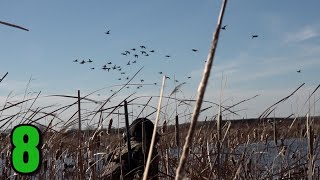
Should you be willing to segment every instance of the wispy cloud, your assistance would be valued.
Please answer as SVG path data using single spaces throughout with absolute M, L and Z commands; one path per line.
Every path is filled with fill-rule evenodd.
M 285 38 L 285 42 L 287 43 L 292 42 L 299 42 L 307 40 L 313 38 L 318 37 L 320 34 L 319 30 L 313 26 L 312 26 L 309 25 L 302 28 L 297 31 L 288 33 Z

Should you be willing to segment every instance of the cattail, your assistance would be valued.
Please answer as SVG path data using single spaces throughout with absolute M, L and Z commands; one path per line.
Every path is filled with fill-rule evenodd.
M 110 119 L 109 123 L 108 128 L 107 134 L 110 134 L 112 126 L 113 120 L 114 119 Z
M 179 130 L 179 122 L 178 115 L 176 115 L 175 120 L 175 139 L 176 145 L 178 149 L 178 157 L 179 159 L 180 149 L 180 142 L 179 133 L 180 135 Z
M 162 134 L 164 134 L 165 133 L 167 128 L 167 124 L 166 119 L 163 123 L 162 128 L 161 132 L 162 130 Z

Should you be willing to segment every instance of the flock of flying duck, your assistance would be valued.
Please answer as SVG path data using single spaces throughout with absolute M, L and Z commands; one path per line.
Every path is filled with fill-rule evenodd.
M 122 56 L 130 57 L 134 59 L 133 60 L 129 60 L 124 66 L 128 66 L 136 64 L 139 59 L 139 57 L 147 57 L 156 52 L 153 49 L 149 50 L 143 45 L 142 45 L 137 48 L 132 48 L 121 53 Z M 122 76 L 126 74 L 127 73 L 123 70 L 123 66 L 118 65 L 113 62 L 110 61 L 98 68 L 108 72 L 113 71 L 119 71 Z M 84 64 L 92 64 L 93 60 L 90 59 L 86 60 L 80 60 L 76 59 L 72 61 L 75 63 Z M 123 80 L 128 80 L 131 78 L 128 76 L 124 78 L 123 77 L 119 77 L 116 79 L 120 81 Z M 110 35 L 110 30 L 109 30 L 105 32 L 105 34 Z M 92 70 L 99 69 L 91 66 L 90 70 Z M 170 58 L 171 56 L 167 54 L 167 55 L 163 56 L 166 58 Z M 137 89 L 139 89 L 143 86 L 138 84 Z M 199 50 L 195 49 L 190 49 L 194 52 L 196 52 Z M 141 79 L 140 82 L 144 84 L 144 79 Z M 158 74 L 164 74 L 161 70 Z M 170 79 L 170 76 L 166 76 L 167 79 Z M 187 79 L 191 79 L 191 76 L 188 76 Z M 157 82 L 152 84 L 157 85 Z M 180 82 L 177 80 L 175 80 L 175 82 Z M 126 87 L 129 88 L 129 86 Z
M 121 53 L 121 55 L 125 56 L 130 57 L 130 56 L 134 58 L 133 60 L 129 60 L 126 64 L 126 66 L 128 66 L 136 64 L 139 57 L 147 57 L 152 54 L 155 53 L 155 50 L 147 50 L 147 48 L 143 45 L 142 45 L 138 48 L 132 48 Z M 119 71 L 121 75 L 125 75 L 127 73 L 123 71 L 123 67 L 112 62 L 105 63 L 107 64 L 102 65 L 101 69 L 107 71 L 107 72 L 114 71 Z M 77 58 L 76 60 L 72 61 L 76 63 L 84 64 L 88 63 L 89 64 L 93 62 L 91 59 L 79 61 Z M 255 34 L 251 35 L 251 39 L 254 39 L 259 37 L 259 35 Z M 119 77 L 118 79 L 119 81 L 124 79 L 129 80 L 129 76 L 125 77 L 127 78 Z M 221 26 L 221 30 L 226 30 L 227 25 Z M 105 34 L 110 35 L 110 30 L 106 30 Z M 199 50 L 195 49 L 190 49 L 194 52 L 196 52 Z M 172 56 L 168 55 L 165 55 L 166 58 L 170 58 Z M 142 87 L 142 85 L 137 86 L 137 90 L 138 89 Z M 144 81 L 142 78 L 140 81 L 142 84 Z M 95 67 L 91 67 L 92 70 L 96 69 Z M 191 79 L 191 76 L 188 76 L 187 79 Z M 301 73 L 301 69 L 296 72 Z M 163 74 L 163 72 L 158 72 L 158 74 Z M 170 79 L 170 77 L 166 76 L 167 79 Z M 152 84 L 157 85 L 157 82 Z M 175 82 L 180 82 L 177 80 L 175 80 Z M 129 86 L 126 87 L 129 88 Z

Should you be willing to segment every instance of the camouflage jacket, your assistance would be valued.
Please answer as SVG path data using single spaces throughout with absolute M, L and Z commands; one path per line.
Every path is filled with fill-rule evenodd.
M 143 151 L 142 143 L 131 139 L 131 156 L 130 161 L 131 169 L 129 169 L 128 156 L 128 150 L 127 146 L 120 147 L 114 151 L 113 156 L 111 154 L 110 161 L 113 163 L 108 164 L 106 169 L 103 174 L 103 178 L 107 180 L 124 179 L 132 180 L 141 179 L 143 175 L 145 163 L 144 163 L 147 159 L 149 148 L 146 148 L 146 152 Z M 153 149 L 152 160 L 148 175 L 148 179 L 156 180 L 157 179 L 159 159 L 157 149 L 154 147 Z M 149 147 L 149 145 L 146 146 Z

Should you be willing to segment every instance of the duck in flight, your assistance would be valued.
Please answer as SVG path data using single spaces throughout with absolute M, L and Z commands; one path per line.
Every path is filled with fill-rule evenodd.
M 120 53 L 123 55 L 127 56 L 127 53 Z
M 94 70 L 96 68 L 92 67 L 91 69 Z
M 298 70 L 297 73 L 301 73 L 301 70 Z
M 136 60 L 135 60 L 131 63 L 136 63 Z
M 125 51 L 126 54 L 130 54 L 130 52 L 129 51 Z
M 84 60 L 80 62 L 80 64 L 84 64 L 86 62 Z
M 147 53 L 144 51 L 140 51 L 142 55 L 145 54 Z
M 109 64 L 109 65 L 113 63 L 111 62 L 106 63 Z
M 94 62 L 90 59 L 87 61 L 90 63 Z
M 197 52 L 199 50 L 195 49 L 192 49 L 192 51 Z
M 162 74 L 162 72 L 159 72 L 159 74 Z
M 105 31 L 105 34 L 110 34 L 110 30 L 109 29 L 106 33 Z
M 142 79 L 139 81 L 144 82 L 144 80 Z
M 169 58 L 171 56 L 168 55 L 164 56 Z
M 148 52 L 154 53 L 156 51 L 152 50 Z
M 259 35 L 252 35 L 252 39 L 257 38 L 258 38 Z
M 78 62 L 78 59 L 77 59 L 72 62 Z
M 146 49 L 146 47 L 144 46 L 140 46 L 141 49 Z
M 225 25 L 221 27 L 222 30 L 226 30 L 227 25 Z
M 130 50 L 134 51 L 137 49 L 133 48 Z
M 136 54 L 133 56 L 136 58 L 138 58 L 138 55 Z
M 130 61 L 126 64 L 129 65 L 130 65 Z
M 190 76 L 187 78 L 190 79 L 192 77 Z

